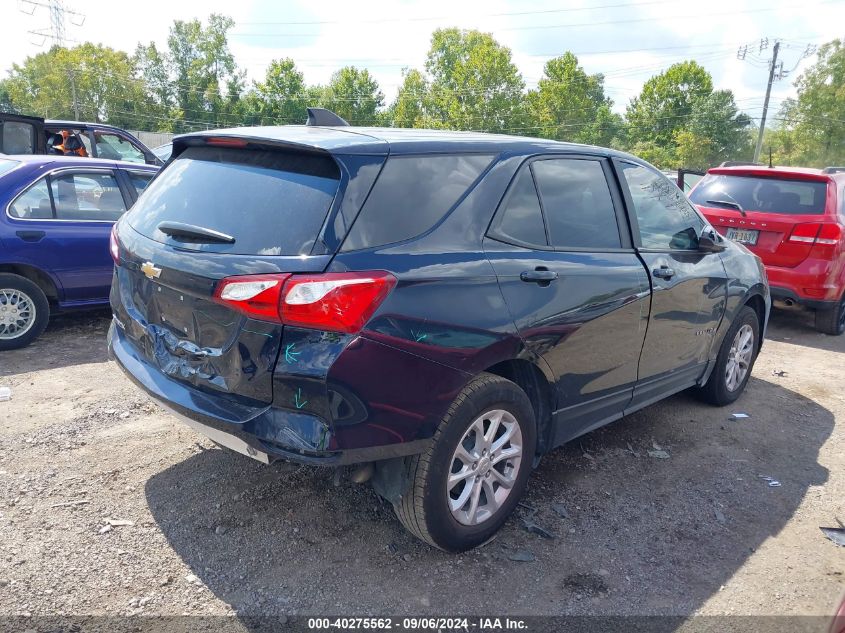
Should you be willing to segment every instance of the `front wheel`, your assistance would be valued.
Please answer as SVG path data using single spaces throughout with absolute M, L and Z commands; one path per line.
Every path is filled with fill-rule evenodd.
M 0 351 L 22 348 L 29 344 L 43 332 L 49 320 L 49 303 L 43 291 L 37 285 L 27 278 L 15 274 L 1 273 L 0 278 Z
M 845 333 L 845 296 L 844 294 L 838 305 L 833 308 L 824 310 L 817 310 L 815 314 L 815 326 L 817 330 L 823 333 L 836 336 Z
M 727 333 L 719 351 L 714 368 L 706 384 L 699 389 L 699 395 L 706 401 L 719 407 L 732 403 L 740 396 L 747 384 L 760 347 L 760 325 L 756 312 L 748 306 L 744 306 L 739 312 Z
M 428 452 L 405 459 L 405 467 L 410 479 L 410 488 L 395 506 L 397 516 L 406 528 L 420 539 L 446 551 L 464 551 L 485 542 L 503 525 L 521 497 L 531 470 L 536 444 L 536 428 L 532 406 L 525 392 L 512 381 L 490 374 L 481 374 L 458 395 L 441 422 Z

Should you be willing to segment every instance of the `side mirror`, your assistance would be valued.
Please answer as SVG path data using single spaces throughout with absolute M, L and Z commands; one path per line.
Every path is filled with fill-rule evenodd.
M 698 250 L 702 252 L 713 253 L 718 252 L 722 252 L 727 249 L 724 243 L 724 238 L 721 237 L 712 226 L 707 225 L 702 230 L 698 239 Z

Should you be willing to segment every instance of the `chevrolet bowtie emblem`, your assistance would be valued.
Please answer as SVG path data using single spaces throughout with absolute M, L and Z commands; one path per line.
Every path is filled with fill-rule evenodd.
M 158 268 L 151 262 L 147 261 L 140 266 L 140 270 L 150 279 L 154 279 L 158 278 L 161 274 L 162 270 Z

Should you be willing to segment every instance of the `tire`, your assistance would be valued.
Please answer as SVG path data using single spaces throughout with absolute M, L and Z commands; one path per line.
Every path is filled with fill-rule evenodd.
M 406 458 L 404 465 L 410 484 L 409 489 L 394 506 L 398 518 L 409 531 L 422 540 L 445 551 L 455 552 L 468 550 L 489 540 L 503 525 L 523 494 L 531 470 L 536 448 L 536 425 L 532 406 L 525 392 L 513 382 L 499 376 L 483 373 L 468 384 L 454 400 L 435 432 L 432 444 L 425 453 Z M 498 430 L 493 431 L 492 443 L 487 443 L 483 435 L 474 433 L 477 428 L 489 434 L 495 421 Z M 454 474 L 460 479 L 449 488 L 447 478 Z M 460 443 L 464 449 L 460 458 L 456 452 Z M 494 464 L 488 454 L 496 456 L 501 460 Z M 511 487 L 501 485 L 506 481 Z M 512 457 L 503 457 L 506 452 Z
M 845 296 L 844 294 L 838 305 L 832 309 L 824 310 L 817 310 L 815 314 L 815 326 L 818 331 L 825 334 L 837 336 L 845 333 Z
M 737 400 L 744 390 L 753 370 L 753 366 L 760 348 L 760 326 L 757 314 L 750 306 L 744 306 L 739 312 L 731 325 L 724 339 L 717 357 L 716 364 L 707 382 L 698 391 L 699 396 L 705 401 L 716 406 L 724 406 Z M 741 356 L 745 359 L 745 372 L 739 380 L 739 374 L 729 375 L 729 362 Z M 741 345 L 744 336 L 750 331 L 753 337 L 747 354 L 742 353 L 745 347 Z M 738 349 L 734 349 L 734 343 L 738 344 Z
M 46 296 L 39 286 L 27 278 L 14 274 L 0 273 L 0 351 L 17 349 L 27 346 L 41 334 L 47 326 L 50 310 Z M 17 319 L 22 313 L 30 316 L 25 320 Z M 24 313 L 27 308 L 29 312 Z

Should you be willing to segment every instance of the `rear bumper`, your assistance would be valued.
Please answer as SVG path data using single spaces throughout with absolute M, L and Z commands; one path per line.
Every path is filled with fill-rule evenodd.
M 835 267 L 831 261 L 808 258 L 794 268 L 789 268 L 766 265 L 766 271 L 771 290 L 772 298 L 776 300 L 788 300 L 813 309 L 823 309 L 833 307 L 839 300 L 842 294 L 845 283 L 841 268 Z
M 313 465 L 334 466 L 367 462 L 411 455 L 425 451 L 431 440 L 423 439 L 393 444 L 342 450 L 316 449 L 317 445 L 330 445 L 331 428 L 317 416 L 294 412 L 267 405 L 257 407 L 234 402 L 234 399 L 204 392 L 169 378 L 140 356 L 113 321 L 108 334 L 108 354 L 132 381 L 141 388 L 158 404 L 196 430 L 219 444 L 250 456 L 265 463 L 283 460 Z
M 834 299 L 828 300 L 811 299 L 796 293 L 793 289 L 770 285 L 770 292 L 773 301 L 786 301 L 800 305 L 811 309 L 818 310 L 833 309 L 838 305 L 838 301 Z

